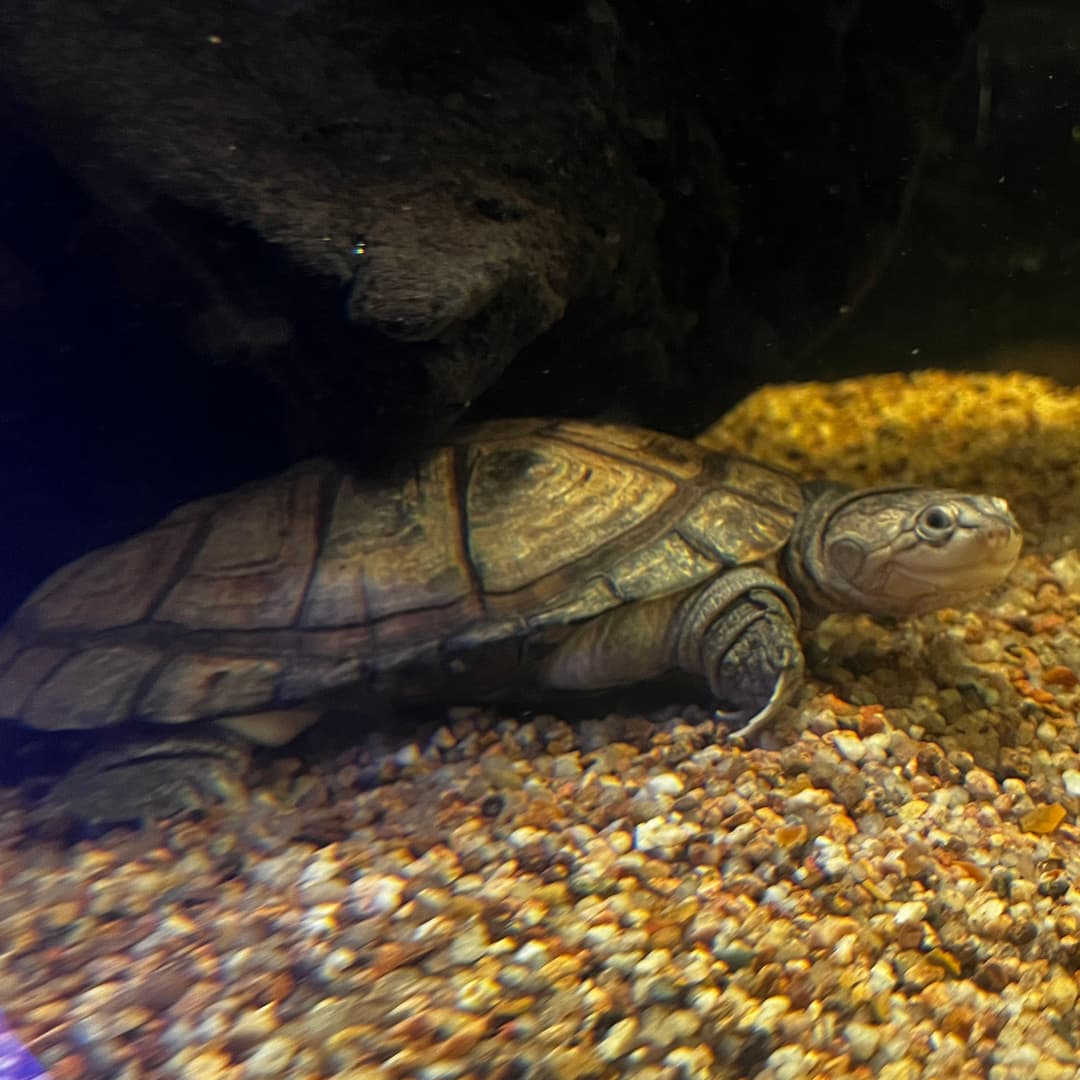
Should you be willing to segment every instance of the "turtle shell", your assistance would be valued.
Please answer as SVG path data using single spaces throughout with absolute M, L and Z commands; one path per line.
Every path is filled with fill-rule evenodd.
M 585 620 L 618 605 L 688 587 L 732 566 L 766 559 L 787 541 L 803 499 L 798 482 L 782 471 L 639 428 L 568 421 L 507 421 L 477 426 L 390 479 L 374 483 L 331 461 L 308 461 L 270 480 L 181 507 L 145 533 L 89 554 L 53 575 L 22 606 L 0 636 L 0 714 L 43 728 L 101 727 L 133 719 L 180 722 L 288 708 L 423 660 L 443 665 L 483 645 Z

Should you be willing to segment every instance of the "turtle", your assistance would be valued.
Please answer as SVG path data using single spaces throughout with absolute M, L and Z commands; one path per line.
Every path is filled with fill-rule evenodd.
M 38 729 L 106 729 L 135 719 L 149 725 L 212 721 L 257 743 L 283 745 L 330 707 L 374 697 L 469 701 L 605 690 L 682 671 L 706 686 L 731 736 L 750 737 L 772 721 L 804 681 L 800 629 L 832 611 L 904 616 L 963 603 L 1003 581 L 1018 558 L 1022 534 L 1004 499 L 986 495 L 898 486 L 859 490 L 828 482 L 805 482 L 781 468 L 632 425 L 542 419 L 493 421 L 464 430 L 415 460 L 377 479 L 332 459 L 306 460 L 275 477 L 182 506 L 142 534 L 86 555 L 50 577 L 19 608 L 0 634 L 0 715 Z

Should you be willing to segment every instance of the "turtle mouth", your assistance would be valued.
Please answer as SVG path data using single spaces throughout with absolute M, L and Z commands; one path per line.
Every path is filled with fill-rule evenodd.
M 893 558 L 885 568 L 883 591 L 910 612 L 918 613 L 962 601 L 993 588 L 1002 583 L 1016 564 L 1022 545 L 1022 536 L 1018 530 L 1002 522 L 1001 527 L 990 530 L 984 528 L 958 538 L 948 549 L 926 550 L 920 547 L 908 550 L 906 558 Z

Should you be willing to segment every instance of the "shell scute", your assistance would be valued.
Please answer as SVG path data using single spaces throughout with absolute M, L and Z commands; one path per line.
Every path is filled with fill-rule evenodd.
M 141 682 L 161 661 L 161 652 L 153 647 L 138 645 L 107 645 L 73 653 L 33 692 L 19 713 L 29 726 L 49 729 L 62 728 L 92 728 L 112 726 L 133 716 L 136 697 Z
M 191 520 L 172 524 L 163 524 L 103 551 L 93 552 L 59 571 L 31 596 L 22 610 L 21 618 L 44 629 L 59 627 L 69 628 L 78 627 L 87 631 L 102 630 L 135 623 L 149 614 L 156 600 L 167 585 L 177 563 L 191 542 L 198 526 L 198 521 Z
M 260 484 L 218 504 L 209 522 L 209 532 L 200 544 L 189 567 L 164 598 L 155 613 L 155 619 L 194 629 L 245 629 L 289 626 L 295 620 L 314 562 L 321 480 L 320 472 L 303 469 L 284 474 L 277 483 Z
M 432 455 L 396 486 L 368 487 L 346 475 L 337 493 L 324 542 L 300 620 L 304 627 L 337 627 L 379 620 L 398 613 L 444 607 L 469 596 L 472 588 L 461 532 L 452 450 L 446 448 Z
M 232 656 L 188 653 L 179 655 L 167 662 L 150 687 L 133 706 L 142 719 L 160 722 L 185 722 L 239 710 L 260 708 L 273 699 L 277 680 L 286 663 L 282 660 L 256 656 Z
M 585 445 L 523 436 L 518 441 L 478 442 L 468 447 L 467 470 L 469 479 L 465 508 L 468 521 L 471 559 L 485 593 L 513 593 L 561 570 L 578 582 L 573 569 L 580 560 L 605 547 L 657 513 L 678 489 L 675 480 Z
M 593 424 L 583 421 L 568 420 L 559 422 L 553 429 L 554 436 L 579 445 L 590 447 L 602 453 L 615 456 L 626 456 L 648 468 L 659 471 L 680 479 L 690 479 L 701 474 L 707 451 L 696 443 L 660 432 L 630 426 L 609 424 Z
M 60 665 L 71 651 L 63 647 L 33 646 L 19 652 L 0 677 L 0 716 L 17 716 L 22 714 L 30 697 Z M 11 640 L 16 641 L 15 636 L 11 634 Z
M 780 548 L 789 537 L 795 514 L 785 514 L 767 508 L 751 500 L 747 495 L 727 490 L 712 490 L 703 494 L 694 506 L 683 515 L 678 524 L 679 533 L 697 550 L 704 553 L 715 562 L 728 567 L 745 564 L 765 557 Z

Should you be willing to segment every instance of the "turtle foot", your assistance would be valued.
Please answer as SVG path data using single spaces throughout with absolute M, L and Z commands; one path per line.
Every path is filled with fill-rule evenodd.
M 121 738 L 102 749 L 92 751 L 56 782 L 47 797 L 52 806 L 59 805 L 87 825 L 104 825 L 135 821 L 144 823 L 185 811 L 201 810 L 218 801 L 241 807 L 247 804 L 247 790 L 241 779 L 251 759 L 250 747 L 227 735 L 188 732 Z

